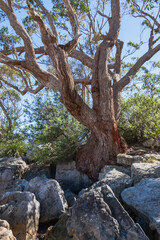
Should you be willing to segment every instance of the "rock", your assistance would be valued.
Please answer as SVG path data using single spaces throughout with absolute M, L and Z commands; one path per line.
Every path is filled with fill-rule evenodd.
M 37 164 L 39 163 L 33 163 L 29 165 L 29 169 L 26 172 L 23 177 L 25 180 L 29 181 L 34 178 L 37 177 L 42 177 L 44 174 L 46 177 L 47 178 L 52 178 L 50 170 L 51 166 L 51 164 L 46 165 L 42 165 L 44 166 Z
M 151 178 L 149 179 L 145 178 L 147 179 L 142 179 L 138 184 L 133 187 L 124 190 L 121 195 L 124 202 L 134 210 L 136 210 L 135 211 L 137 215 L 138 212 L 140 217 L 144 217 L 144 219 L 148 221 L 151 229 L 156 229 L 159 234 L 160 234 L 160 178 L 155 178 L 157 179 Z
M 59 184 L 56 180 L 44 178 L 42 178 L 37 177 L 29 181 L 28 191 L 34 193 L 37 199 L 40 203 L 40 222 L 48 222 L 48 221 L 57 219 L 60 215 L 66 211 L 67 207 L 68 207 L 67 202 L 64 196 L 64 193 Z
M 73 206 L 73 205 L 77 199 L 77 195 L 70 191 L 70 189 L 69 189 L 65 191 L 64 194 L 65 197 L 67 201 L 69 207 Z
M 64 214 L 65 215 L 62 215 L 58 222 L 57 222 L 55 226 L 50 226 L 47 231 L 45 240 L 69 240 L 71 239 L 68 235 L 66 225 L 67 219 L 68 221 L 68 216 Z M 73 237 L 72 239 L 73 240 Z
M 91 188 L 95 188 L 94 189 L 98 187 L 102 187 L 104 185 L 109 185 L 112 190 L 117 198 L 120 199 L 121 197 L 121 192 L 126 188 L 132 186 L 133 181 L 130 176 L 117 170 L 114 167 L 110 166 L 105 168 L 105 174 L 102 175 L 100 172 L 99 177 L 100 181 L 99 181 L 91 186 Z
M 26 163 L 23 161 L 21 157 L 17 158 L 11 157 L 7 158 L 0 158 L 0 197 L 8 190 L 6 189 L 10 189 L 13 182 L 13 180 L 21 178 L 25 171 L 26 171 L 27 167 Z
M 150 140 L 146 140 L 143 144 L 144 147 L 152 148 L 153 146 L 156 147 L 160 147 L 160 141 L 158 140 L 155 141 L 154 139 L 148 139 Z
M 35 239 L 38 228 L 40 212 L 40 205 L 33 194 L 28 192 L 21 192 L 17 191 L 15 192 L 11 192 L 5 193 L 1 199 L 0 200 L 0 215 L 1 219 L 5 220 L 9 223 L 14 235 L 15 236 L 17 240 L 28 240 Z
M 160 166 L 159 162 L 154 162 L 156 163 L 136 163 L 132 164 L 131 169 L 131 176 L 134 182 L 134 184 L 138 183 L 143 178 L 159 178 L 160 176 Z
M 152 162 L 156 161 L 160 161 L 160 155 L 158 154 L 144 154 L 143 157 L 148 163 L 149 161 Z
M 7 187 L 3 189 L 3 190 L 1 194 L 0 193 L 1 197 L 7 192 L 12 192 L 19 191 L 21 192 L 28 191 L 28 188 L 29 182 L 23 179 L 17 179 L 12 182 L 13 183 L 8 184 L 8 185 Z
M 13 191 L 22 191 L 20 192 L 28 191 L 28 188 L 29 182 L 24 179 L 17 179 L 13 181 L 12 190 Z
M 3 240 L 16 240 L 16 239 L 13 235 L 12 230 L 11 232 L 10 227 L 7 221 L 3 220 L 0 220 L 0 239 Z
M 92 183 L 92 182 L 88 177 L 86 174 L 81 173 L 77 170 L 76 169 L 76 165 L 75 161 L 72 161 L 72 162 L 57 164 L 56 169 L 56 174 L 55 179 L 59 182 L 61 186 L 64 191 L 68 189 L 70 189 L 72 192 L 77 193 L 83 188 L 85 188 L 89 187 Z
M 127 166 L 131 166 L 133 164 L 131 163 L 138 162 L 142 162 L 144 159 L 142 156 L 138 155 L 133 156 L 125 154 L 118 154 L 117 157 L 117 163 L 121 165 Z
M 145 148 L 139 147 L 133 147 L 130 149 L 129 150 L 127 153 L 127 154 L 132 155 L 142 155 L 148 152 L 147 151 Z
M 92 239 L 93 240 L 114 240 L 118 239 L 122 240 L 148 240 L 143 231 L 139 225 L 134 223 L 127 213 L 115 197 L 112 191 L 109 186 L 106 185 L 101 187 L 97 187 L 96 189 L 92 189 L 87 192 L 83 193 L 70 210 L 70 216 L 67 222 L 67 229 L 69 236 L 73 237 L 74 235 L 75 239 L 82 240 Z
M 107 173 L 113 170 L 116 170 L 123 173 L 129 175 L 129 177 L 131 173 L 130 168 L 131 167 L 127 167 L 127 168 L 122 166 L 112 165 L 105 165 L 101 170 L 99 174 L 99 178 L 97 179 L 102 180 L 100 179 L 105 178 L 106 174 L 109 174 Z

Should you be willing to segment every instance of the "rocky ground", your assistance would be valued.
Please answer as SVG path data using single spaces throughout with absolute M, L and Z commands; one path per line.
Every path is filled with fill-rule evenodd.
M 76 240 L 85 240 L 89 239 L 94 240 L 160 240 L 160 154 L 145 148 L 130 148 L 127 154 L 119 154 L 117 157 L 117 166 L 112 166 L 106 165 L 100 172 L 98 181 L 94 183 L 85 175 L 76 170 L 75 162 L 63 163 L 55 165 L 38 166 L 20 158 L 0 158 L 0 239 L 3 240 L 37 240 L 67 240 L 71 239 Z

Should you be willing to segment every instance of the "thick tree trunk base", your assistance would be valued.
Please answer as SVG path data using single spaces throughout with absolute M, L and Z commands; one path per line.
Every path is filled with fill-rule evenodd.
M 111 165 L 116 164 L 116 162 L 117 154 L 120 153 L 125 152 L 127 146 L 126 145 L 122 139 L 123 138 L 117 137 L 119 138 L 115 139 L 112 133 L 110 136 L 106 135 L 101 135 L 101 138 L 98 139 L 92 134 L 90 138 L 86 144 L 81 147 L 77 153 L 76 159 L 77 169 L 82 172 L 86 174 L 94 181 L 98 180 L 98 176 L 100 171 L 106 164 Z

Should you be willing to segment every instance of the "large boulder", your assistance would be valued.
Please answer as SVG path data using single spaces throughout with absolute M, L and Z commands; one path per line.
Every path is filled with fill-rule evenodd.
M 97 182 L 91 186 L 92 189 L 96 189 L 94 188 L 105 186 L 106 184 L 109 185 L 112 190 L 117 198 L 120 199 L 121 196 L 121 192 L 126 188 L 132 186 L 133 181 L 130 176 L 118 170 L 119 169 L 123 170 L 124 169 L 120 167 L 106 166 L 104 171 L 99 174 L 99 180 L 101 180 Z
M 131 169 L 131 176 L 134 181 L 134 185 L 135 184 L 141 181 L 141 179 L 146 178 L 160 178 L 160 166 L 159 162 L 154 162 L 156 163 L 136 163 L 132 164 Z
M 145 178 L 147 179 L 142 179 L 138 184 L 133 187 L 124 190 L 121 195 L 123 200 L 136 214 L 138 213 L 140 217 L 144 217 L 144 220 L 148 220 L 146 221 L 149 222 L 150 227 L 153 231 L 155 228 L 160 235 L 160 178 L 153 179 L 151 178 L 149 179 Z
M 60 215 L 66 211 L 67 207 L 68 207 L 67 202 L 64 196 L 64 193 L 59 184 L 56 180 L 44 178 L 42 178 L 37 177 L 29 181 L 28 191 L 34 193 L 37 199 L 40 203 L 40 222 L 48 222 L 48 221 L 57 219 Z
M 122 240 L 132 240 L 130 239 L 139 240 L 148 240 L 143 231 L 139 225 L 134 223 L 117 199 L 112 191 L 109 186 L 105 185 L 106 186 L 98 187 L 82 194 L 80 198 L 76 202 L 70 210 L 70 216 L 67 222 L 67 230 L 70 236 L 78 240 L 86 240 L 90 239 L 95 240 L 114 240 L 118 239 Z
M 144 158 L 142 156 L 138 155 L 134 155 L 122 154 L 118 154 L 117 157 L 117 163 L 124 166 L 131 166 L 133 163 L 138 162 L 143 162 L 144 160 Z
M 71 161 L 73 162 L 62 163 L 58 163 L 56 167 L 56 174 L 55 178 L 60 184 L 63 190 L 71 189 L 69 190 L 73 191 L 71 192 L 78 193 L 81 189 L 89 187 L 92 183 L 92 182 L 88 177 L 87 175 L 80 172 L 76 169 L 76 165 L 75 161 Z
M 0 239 L 3 240 L 16 240 L 16 239 L 13 235 L 12 230 L 10 230 L 10 227 L 7 221 L 3 220 L 0 220 Z
M 12 157 L 9 157 L 5 158 L 0 158 L 0 196 L 1 196 L 9 189 L 13 182 L 13 180 L 21 178 L 25 171 L 26 171 L 27 167 L 26 163 L 22 159 L 21 157 L 17 158 Z
M 14 192 L 6 192 L 0 200 L 0 215 L 1 219 L 6 220 L 10 225 L 12 231 L 17 240 L 29 240 L 34 239 L 36 238 L 36 234 L 38 229 L 40 212 L 40 205 L 33 194 L 28 192 L 21 192 L 18 191 Z

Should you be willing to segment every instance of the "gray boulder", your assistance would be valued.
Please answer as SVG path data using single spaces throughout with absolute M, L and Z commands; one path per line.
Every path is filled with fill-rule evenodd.
M 67 222 L 67 229 L 69 236 L 73 237 L 78 240 L 85 240 L 89 239 L 96 240 L 115 240 L 119 239 L 128 240 L 134 239 L 135 240 L 148 240 L 143 231 L 139 225 L 134 223 L 127 213 L 116 198 L 113 193 L 109 186 L 105 185 L 106 186 L 98 187 L 82 194 L 80 198 L 76 202 L 70 210 L 70 216 Z
M 0 239 L 3 240 L 16 240 L 16 239 L 13 235 L 12 230 L 11 232 L 10 227 L 7 221 L 3 220 L 0 220 Z
M 109 166 L 105 168 L 105 172 L 104 174 L 100 173 L 99 176 L 99 181 L 91 186 L 92 189 L 96 189 L 94 188 L 105 186 L 107 184 L 112 190 L 117 198 L 120 199 L 121 195 L 121 192 L 126 188 L 132 186 L 133 181 L 130 176 L 122 172 L 117 170 L 118 168 L 117 169 L 111 166 Z
M 150 227 L 153 231 L 155 228 L 160 235 L 160 178 L 153 179 L 149 179 L 145 178 L 147 179 L 142 179 L 138 184 L 133 187 L 124 190 L 121 195 L 123 200 L 128 206 L 134 210 L 136 214 L 138 213 L 140 217 L 142 217 L 149 222 Z
M 117 157 L 117 163 L 124 166 L 131 166 L 133 163 L 138 162 L 143 162 L 144 160 L 144 158 L 143 157 L 139 155 L 137 155 L 133 156 L 135 155 L 130 156 L 132 155 L 122 154 L 118 154 Z
M 34 193 L 37 199 L 40 203 L 40 222 L 47 222 L 51 220 L 57 219 L 60 215 L 66 211 L 67 207 L 68 207 L 67 202 L 64 196 L 64 193 L 59 184 L 56 180 L 44 178 L 42 178 L 37 177 L 29 181 L 28 191 Z
M 75 193 L 78 193 L 81 189 L 89 187 L 92 183 L 92 182 L 88 177 L 86 174 L 81 173 L 76 169 L 76 165 L 75 161 L 72 161 L 72 162 L 57 164 L 56 167 L 56 174 L 55 178 L 59 183 L 64 191 L 68 189 Z
M 0 158 L 0 196 L 2 196 L 7 190 L 8 188 L 9 190 L 13 182 L 13 180 L 21 178 L 25 171 L 26 171 L 27 167 L 26 163 L 23 161 L 21 157 L 17 158 L 11 157 L 7 158 L 9 157 L 5 158 Z
M 159 178 L 160 176 L 160 166 L 159 162 L 154 162 L 156 163 L 136 163 L 132 164 L 131 169 L 131 176 L 134 181 L 134 185 L 135 184 L 141 181 L 141 179 L 146 178 Z
M 29 182 L 24 179 L 17 179 L 13 181 L 12 187 L 11 191 L 22 191 L 20 192 L 28 191 L 28 188 Z
M 15 236 L 17 240 L 28 240 L 35 239 L 38 228 L 40 212 L 40 205 L 33 194 L 28 192 L 21 192 L 15 191 L 17 192 L 11 192 L 5 193 L 1 199 L 0 200 L 0 215 L 1 219 L 5 220 L 9 223 L 14 235 Z

